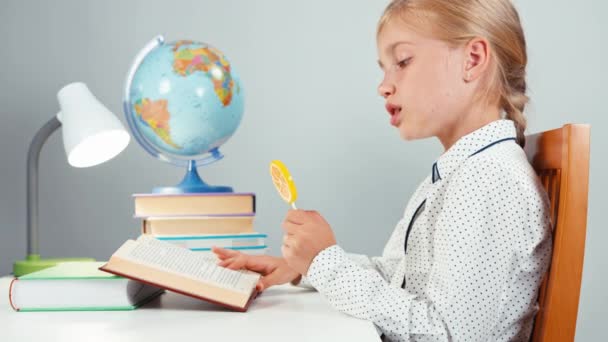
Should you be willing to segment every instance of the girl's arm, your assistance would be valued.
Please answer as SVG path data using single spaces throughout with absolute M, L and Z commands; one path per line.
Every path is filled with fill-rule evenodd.
M 347 258 L 363 269 L 370 270 L 377 272 L 385 281 L 389 282 L 396 268 L 400 261 L 401 257 L 379 256 L 370 257 L 362 254 L 346 253 Z M 303 276 L 295 280 L 291 284 L 306 288 L 315 289 L 306 276 Z
M 388 282 L 384 276 L 375 269 L 364 267 L 353 261 L 337 244 L 326 249 L 315 257 L 308 271 L 308 280 L 337 309 L 353 316 L 371 321 L 392 341 L 424 340 L 429 341 L 485 341 L 500 338 L 520 340 L 519 334 L 529 333 L 530 326 L 501 326 L 514 317 L 521 317 L 523 322 L 532 322 L 528 318 L 533 315 L 537 289 L 550 257 L 550 231 L 546 205 L 534 189 L 520 184 L 517 180 L 528 175 L 514 176 L 510 170 L 488 160 L 483 170 L 468 170 L 464 167 L 454 176 L 435 226 L 433 263 L 424 295 L 418 296 Z M 498 331 L 509 336 L 493 336 Z
M 404 219 L 401 219 L 395 228 L 390 239 L 384 249 L 383 255 L 370 257 L 362 254 L 346 253 L 346 257 L 364 269 L 376 271 L 383 279 L 389 282 L 402 259 L 403 255 L 396 254 L 395 251 L 402 249 L 393 246 L 403 240 L 399 236 L 399 232 L 405 230 L 400 226 L 404 224 Z M 314 288 L 305 275 L 292 282 L 293 285 L 314 289 Z

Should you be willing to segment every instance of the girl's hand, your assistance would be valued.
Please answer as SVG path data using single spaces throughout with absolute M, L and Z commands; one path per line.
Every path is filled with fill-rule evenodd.
M 301 275 L 289 267 L 283 258 L 263 255 L 248 255 L 237 251 L 216 247 L 212 247 L 212 251 L 217 255 L 220 260 L 218 264 L 220 266 L 235 270 L 241 269 L 245 269 L 260 273 L 262 276 L 256 286 L 257 290 L 261 292 L 267 288 L 276 285 L 287 283 L 292 281 Z
M 316 211 L 289 210 L 285 219 L 282 225 L 285 233 L 283 240 L 282 253 L 289 267 L 301 274 L 306 275 L 311 264 L 314 258 L 320 252 L 328 247 L 336 244 L 336 240 L 330 226 L 322 216 Z

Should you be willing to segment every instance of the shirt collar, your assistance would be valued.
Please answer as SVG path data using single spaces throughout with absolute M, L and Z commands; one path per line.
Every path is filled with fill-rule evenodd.
M 434 183 L 441 179 L 449 176 L 464 160 L 473 155 L 480 153 L 495 144 L 508 140 L 516 140 L 516 128 L 512 120 L 501 119 L 492 122 L 462 137 L 445 152 L 439 158 L 432 166 L 432 182 Z

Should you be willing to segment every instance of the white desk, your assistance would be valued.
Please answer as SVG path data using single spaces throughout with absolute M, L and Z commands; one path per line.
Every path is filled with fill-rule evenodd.
M 255 300 L 246 313 L 233 312 L 196 299 L 168 292 L 144 306 L 134 311 L 102 312 L 14 312 L 8 302 L 8 288 L 11 278 L 3 276 L 0 280 L 0 341 L 101 341 L 105 342 L 118 341 L 155 341 L 172 342 L 185 341 L 189 342 L 206 341 L 210 338 L 228 341 L 380 341 L 372 323 L 345 315 L 333 309 L 318 292 L 286 285 L 270 288 Z

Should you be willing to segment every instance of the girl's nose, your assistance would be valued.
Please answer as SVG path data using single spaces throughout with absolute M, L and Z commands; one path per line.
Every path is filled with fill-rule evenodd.
M 378 87 L 378 91 L 379 95 L 385 98 L 386 98 L 389 96 L 394 94 L 395 90 L 394 86 L 387 83 L 388 82 L 383 81 Z

